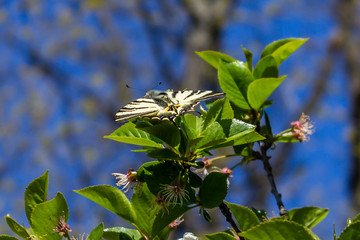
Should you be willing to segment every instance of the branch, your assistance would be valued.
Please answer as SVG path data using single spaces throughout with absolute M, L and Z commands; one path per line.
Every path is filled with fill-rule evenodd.
M 236 224 L 232 217 L 232 215 L 229 208 L 225 203 L 226 202 L 222 202 L 219 206 L 219 210 L 220 209 L 222 214 L 226 217 L 226 221 L 229 222 L 232 227 L 237 234 L 240 233 L 241 233 L 241 231 Z M 245 240 L 246 239 L 240 236 L 240 238 L 241 240 Z
M 267 155 L 267 151 L 268 147 L 264 144 L 266 143 L 262 141 L 259 143 L 261 151 L 262 159 L 261 159 L 263 163 L 264 167 L 264 168 L 267 173 L 268 180 L 271 186 L 271 192 L 274 196 L 276 200 L 279 210 L 280 216 L 284 216 L 283 215 L 287 216 L 287 210 L 286 210 L 281 198 L 282 197 L 280 193 L 278 192 L 275 181 L 272 171 L 272 168 L 269 161 L 269 157 Z

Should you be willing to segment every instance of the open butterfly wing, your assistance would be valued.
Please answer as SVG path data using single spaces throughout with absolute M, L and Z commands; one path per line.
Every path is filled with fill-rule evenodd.
M 148 116 L 155 116 L 159 111 L 163 109 L 163 107 L 157 102 L 153 99 L 149 98 L 145 98 L 143 97 L 129 103 L 120 109 L 115 115 L 114 119 L 119 122 L 122 121 L 130 120 L 130 119 L 143 116 L 143 117 Z

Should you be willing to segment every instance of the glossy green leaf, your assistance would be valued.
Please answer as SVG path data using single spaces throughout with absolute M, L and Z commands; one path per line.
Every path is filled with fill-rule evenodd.
M 189 140 L 194 139 L 196 139 L 200 137 L 202 126 L 202 119 L 191 114 L 187 114 L 183 116 L 183 120 L 181 124 L 181 127 L 185 132 Z
M 282 82 L 285 78 L 287 76 L 283 76 L 279 78 L 265 78 L 257 79 L 250 84 L 248 90 L 248 100 L 253 109 L 257 110 L 261 109 L 260 108 L 266 100 L 273 92 Z
M 340 235 L 338 239 L 339 240 L 356 240 L 360 239 L 360 223 L 359 221 L 355 221 L 357 222 L 354 222 L 345 228 L 341 234 Z
M 197 152 L 205 150 L 210 150 L 223 147 L 239 145 L 252 142 L 257 141 L 264 139 L 265 138 L 255 132 L 255 126 L 235 119 L 230 120 L 222 120 L 217 122 L 213 122 L 203 133 L 204 137 L 197 145 Z
M 261 55 L 261 58 L 264 58 L 265 56 L 272 55 L 276 60 L 279 66 L 285 59 L 286 59 L 302 45 L 309 39 L 299 38 L 289 38 L 287 39 L 283 39 L 273 42 L 264 48 L 264 49 Z
M 207 62 L 212 66 L 217 69 L 219 68 L 220 61 L 227 62 L 233 62 L 237 60 L 225 54 L 219 52 L 213 51 L 203 51 L 201 52 L 197 52 L 195 53 Z
M 91 239 L 92 240 L 101 240 L 103 235 L 104 227 L 104 225 L 102 223 L 97 226 L 97 227 L 92 230 L 88 237 L 89 240 Z
M 181 140 L 181 136 L 178 128 L 170 121 L 164 120 L 151 119 L 144 121 L 140 121 L 136 123 L 136 128 L 146 132 L 159 139 L 163 141 L 163 142 L 176 149 L 178 149 Z
M 32 212 L 36 205 L 44 202 L 47 200 L 48 182 L 48 171 L 46 171 L 43 175 L 35 179 L 29 184 L 25 190 L 24 196 L 25 208 L 25 212 L 30 225 L 31 225 L 31 216 Z
M 219 82 L 221 89 L 225 92 L 227 97 L 239 107 L 245 109 L 251 109 L 247 101 L 247 90 L 248 86 L 254 79 L 252 74 L 246 66 L 241 62 L 237 61 L 229 63 L 227 62 L 221 61 L 219 66 L 218 73 Z
M 209 234 L 205 235 L 206 239 L 211 240 L 235 240 L 239 239 L 234 236 L 228 233 L 222 232 L 217 233 Z
M 20 240 L 17 238 L 12 236 L 6 235 L 0 235 L 0 240 Z
M 282 221 L 278 220 L 279 221 L 269 221 L 258 225 L 252 228 L 247 231 L 240 233 L 239 235 L 244 237 L 248 240 L 275 240 L 273 239 L 280 240 L 313 240 L 318 239 L 306 228 L 295 222 L 286 221 Z
M 144 239 L 139 231 L 135 229 L 130 229 L 122 227 L 115 227 L 111 228 L 108 228 L 104 229 L 103 237 L 104 239 L 113 240 L 117 240 L 121 239 L 128 240 L 126 239 L 135 240 L 133 239 L 137 240 Z
M 246 61 L 248 69 L 252 72 L 253 71 L 252 67 L 253 69 L 252 63 L 253 53 L 244 47 L 242 46 L 243 51 L 247 62 Z
M 256 66 L 254 70 L 253 75 L 255 79 L 264 78 L 277 78 L 279 72 L 278 65 L 274 57 L 270 55 L 261 59 Z
M 46 202 L 36 205 L 32 212 L 31 219 L 32 224 L 31 225 L 33 232 L 38 236 L 42 236 L 42 239 L 47 240 L 47 239 L 51 240 L 62 239 L 62 237 L 58 232 L 54 231 L 55 227 L 59 224 L 60 221 L 67 221 L 69 217 L 69 212 L 67 204 L 65 199 L 62 193 L 57 193 L 57 195 L 52 199 Z
M 219 99 L 214 102 L 209 109 L 205 118 L 203 125 L 203 129 L 207 128 L 207 127 L 215 121 L 217 121 L 227 119 L 233 119 L 234 117 L 234 113 L 231 106 L 229 100 L 226 98 L 222 98 L 224 99 Z
M 135 124 L 131 122 L 128 122 L 109 135 L 103 137 L 106 138 L 111 139 L 116 141 L 125 143 L 129 144 L 159 148 L 163 148 L 163 146 L 160 140 L 149 134 L 144 131 L 137 129 Z
M 219 206 L 225 198 L 226 197 L 228 188 L 227 179 L 230 175 L 219 172 L 211 172 L 203 181 L 203 183 L 199 190 L 199 198 L 201 205 L 205 208 L 214 208 Z
M 26 228 L 18 223 L 13 219 L 9 216 L 5 216 L 6 223 L 7 223 L 10 228 L 15 234 L 24 239 L 30 239 L 30 234 Z
M 99 185 L 97 186 L 93 186 L 73 191 L 93 201 L 108 210 L 121 217 L 128 222 L 133 224 L 135 221 L 135 214 L 133 209 L 129 201 L 126 196 L 122 191 L 115 187 L 108 185 Z
M 320 222 L 325 218 L 329 211 L 330 210 L 316 207 L 304 207 L 302 208 L 298 208 L 292 209 L 288 212 L 289 220 L 291 220 L 296 222 L 308 228 L 312 228 Z
M 255 213 L 247 207 L 231 203 L 226 202 L 226 203 L 233 215 L 237 222 L 240 229 L 240 230 L 245 231 L 249 229 L 254 226 L 258 225 L 260 222 L 257 217 Z

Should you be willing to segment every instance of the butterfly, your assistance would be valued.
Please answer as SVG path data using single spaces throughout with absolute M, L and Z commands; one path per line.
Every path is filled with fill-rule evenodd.
M 204 91 L 200 90 L 196 91 L 192 90 L 175 91 L 165 91 L 149 90 L 145 96 L 135 100 L 127 104 L 118 111 L 115 115 L 114 119 L 119 122 L 129 120 L 133 118 L 140 117 L 146 117 L 163 119 L 166 118 L 172 120 L 178 116 L 187 112 L 188 111 L 193 110 L 194 107 L 202 101 L 212 98 L 222 96 L 225 94 L 221 92 L 209 91 L 210 90 Z

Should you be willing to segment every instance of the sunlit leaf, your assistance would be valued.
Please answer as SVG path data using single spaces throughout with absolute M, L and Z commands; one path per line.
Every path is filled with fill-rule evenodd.
M 253 71 L 252 67 L 253 69 L 252 63 L 253 53 L 244 47 L 242 46 L 243 51 L 247 62 L 246 61 L 248 69 L 252 72 Z
M 115 187 L 108 185 L 99 185 L 97 186 L 93 186 L 73 191 L 93 201 L 108 210 L 121 217 L 130 223 L 134 224 L 135 220 L 135 214 L 133 209 L 129 201 L 126 196 L 122 191 Z
M 263 104 L 266 100 L 273 92 L 282 82 L 285 78 L 287 76 L 283 76 L 279 78 L 263 78 L 254 80 L 249 86 L 248 91 L 248 100 L 253 109 L 258 110 Z
M 88 237 L 89 240 L 91 239 L 92 240 L 101 240 L 103 235 L 104 227 L 104 226 L 102 223 L 100 224 L 92 230 Z
M 104 229 L 103 237 L 104 239 L 113 240 L 120 240 L 118 239 L 131 240 L 135 239 L 137 240 L 144 239 L 139 231 L 135 229 L 131 229 L 122 227 L 115 227 L 111 228 L 108 228 Z
M 254 79 L 252 74 L 246 66 L 242 63 L 238 61 L 233 62 L 229 63 L 227 62 L 221 61 L 219 66 L 218 73 L 219 83 L 221 88 L 228 98 L 233 102 L 239 107 L 245 109 L 251 109 L 247 101 L 247 87 Z
M 9 216 L 5 216 L 6 223 L 7 223 L 10 228 L 15 234 L 24 239 L 28 239 L 30 238 L 30 234 L 26 228 L 18 223 L 13 219 Z
M 212 66 L 217 69 L 219 68 L 220 61 L 227 62 L 233 62 L 237 60 L 225 54 L 219 52 L 213 51 L 203 51 L 201 52 L 197 52 L 195 53 L 207 62 Z
M 360 221 L 355 221 L 357 222 L 354 222 L 345 228 L 341 234 L 340 235 L 338 239 L 339 240 L 355 240 L 360 239 Z
M 206 239 L 211 240 L 237 240 L 239 239 L 234 236 L 228 233 L 224 232 L 221 232 L 217 233 L 209 234 L 205 235 Z
M 48 171 L 46 171 L 43 175 L 35 179 L 29 184 L 25 190 L 24 196 L 25 208 L 25 212 L 28 220 L 31 226 L 31 216 L 32 212 L 36 205 L 45 202 L 47 198 L 48 184 Z
M 303 208 L 298 208 L 292 209 L 288 211 L 288 215 L 290 220 L 297 222 L 302 225 L 308 228 L 312 228 L 313 227 L 323 220 L 327 215 L 329 211 L 330 210 L 316 207 L 301 207 Z
M 277 78 L 279 70 L 278 69 L 278 65 L 275 59 L 272 55 L 268 55 L 260 60 L 256 66 L 254 70 L 253 75 L 255 79 L 264 78 Z
M 278 220 L 279 221 L 270 221 L 262 223 L 252 228 L 247 231 L 240 233 L 239 235 L 244 237 L 248 240 L 275 240 L 273 239 L 280 240 L 314 240 L 319 238 L 314 235 L 306 228 L 295 222 L 286 221 L 282 221 Z
M 42 236 L 42 239 L 50 239 L 48 240 L 62 239 L 62 237 L 59 233 L 54 230 L 60 221 L 67 221 L 69 217 L 69 212 L 68 207 L 66 201 L 64 197 L 60 192 L 54 198 L 46 202 L 36 205 L 32 212 L 31 219 L 32 223 L 31 225 L 32 229 L 37 236 Z
M 302 45 L 309 39 L 299 38 L 289 38 L 287 39 L 283 39 L 276 41 L 272 42 L 272 43 L 265 47 L 261 54 L 261 58 L 264 58 L 265 56 L 272 55 L 276 60 L 279 66 L 285 59 L 286 59 Z
M 240 229 L 240 230 L 245 231 L 254 226 L 258 225 L 260 222 L 254 212 L 248 208 L 247 207 L 231 203 L 226 202 L 226 203 L 233 215 L 237 222 Z
M 157 148 L 163 148 L 162 142 L 158 139 L 153 136 L 152 136 L 144 131 L 137 129 L 135 124 L 131 122 L 128 122 L 119 128 L 111 134 L 103 137 L 106 138 L 125 143 L 143 146 L 145 146 Z

